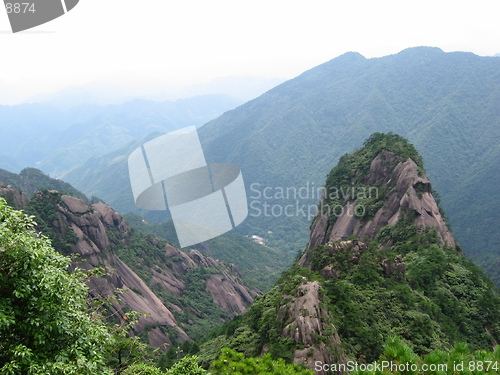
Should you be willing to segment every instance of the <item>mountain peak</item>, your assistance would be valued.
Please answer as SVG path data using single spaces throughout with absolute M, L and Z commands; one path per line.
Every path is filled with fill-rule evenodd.
M 327 370 L 316 370 L 316 362 L 344 364 L 347 358 L 358 358 L 369 363 L 379 358 L 384 343 L 392 336 L 398 336 L 410 345 L 416 354 L 422 355 L 436 349 L 450 349 L 456 342 L 467 341 L 475 350 L 492 348 L 500 339 L 499 318 L 500 300 L 492 288 L 492 284 L 458 249 L 435 200 L 418 152 L 407 140 L 396 134 L 375 133 L 365 141 L 364 146 L 351 154 L 344 155 L 328 177 L 317 215 L 311 227 L 311 238 L 308 248 L 296 264 L 282 276 L 275 287 L 254 302 L 243 319 L 244 329 L 256 329 L 255 352 L 283 353 L 284 346 L 293 361 L 315 370 L 318 375 L 327 374 Z M 251 335 L 242 329 L 235 334 L 235 343 Z M 490 299 L 487 307 L 484 303 L 484 298 Z M 331 370 L 337 374 L 344 370 Z
M 349 51 L 335 58 L 334 60 L 343 61 L 359 61 L 366 60 L 366 58 L 364 56 L 357 52 L 353 51 Z
M 455 247 L 455 241 L 432 194 L 432 188 L 423 168 L 423 161 L 414 147 L 404 138 L 395 134 L 375 133 L 364 143 L 364 147 L 351 154 L 345 154 L 328 176 L 323 198 L 319 205 L 320 209 L 311 227 L 311 234 L 308 250 L 312 250 L 318 245 L 323 245 L 355 236 L 361 239 L 366 238 L 375 239 L 383 227 L 390 225 L 393 226 L 402 220 L 410 221 L 420 228 L 435 228 L 441 244 Z M 306 253 L 299 263 L 302 267 L 307 265 L 310 254 Z
M 437 47 L 423 46 L 416 46 L 418 47 L 413 47 L 407 48 L 399 52 L 397 55 L 406 56 L 417 55 L 425 55 L 429 56 L 434 55 L 441 55 L 446 53 L 441 49 Z

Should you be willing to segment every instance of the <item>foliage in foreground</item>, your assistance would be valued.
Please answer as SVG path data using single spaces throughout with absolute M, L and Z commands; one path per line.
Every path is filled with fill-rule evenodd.
M 350 373 L 354 375 L 445 375 L 459 373 L 462 375 L 497 374 L 500 368 L 500 346 L 497 346 L 495 351 L 480 351 L 472 352 L 466 343 L 458 343 L 448 352 L 437 350 L 422 357 L 417 356 L 410 347 L 397 337 L 391 337 L 386 344 L 383 353 L 377 362 L 370 364 L 362 365 L 358 364 L 358 369 Z
M 68 273 L 71 263 L 71 259 L 60 254 L 52 248 L 50 240 L 34 231 L 35 223 L 32 218 L 8 206 L 5 200 L 0 198 L 0 374 L 55 375 L 71 374 L 86 375 L 119 373 L 128 367 L 149 359 L 151 354 L 146 345 L 137 338 L 128 338 L 128 333 L 136 322 L 136 314 L 130 312 L 128 322 L 110 325 L 105 323 L 101 310 L 106 301 L 90 304 L 88 298 L 88 288 L 85 282 L 92 274 L 78 269 Z
M 45 237 L 36 235 L 33 229 L 34 221 L 21 212 L 11 208 L 0 198 L 0 374 L 95 374 L 111 374 L 111 370 L 105 366 L 105 349 L 112 336 L 102 321 L 87 313 L 87 301 L 88 289 L 84 282 L 86 275 L 78 270 L 68 274 L 70 259 L 56 252 Z
M 223 375 L 227 374 L 240 375 L 257 375 L 261 374 L 284 375 L 313 375 L 312 371 L 295 364 L 288 364 L 282 359 L 272 359 L 270 355 L 266 354 L 261 357 L 251 358 L 244 357 L 244 354 L 228 348 L 223 348 L 218 360 L 211 363 L 211 370 L 213 375 Z

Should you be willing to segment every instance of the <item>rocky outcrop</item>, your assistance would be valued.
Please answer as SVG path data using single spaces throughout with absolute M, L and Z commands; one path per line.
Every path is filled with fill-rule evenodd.
M 25 194 L 17 190 L 10 185 L 6 185 L 0 182 L 0 197 L 3 197 L 10 205 L 16 209 L 21 209 L 28 203 L 29 199 Z
M 333 217 L 326 190 L 319 205 L 320 209 L 311 226 L 310 242 L 307 249 L 298 262 L 299 267 L 307 267 L 318 272 L 325 280 L 341 278 L 348 267 L 358 265 L 362 256 L 368 249 L 365 239 L 375 239 L 381 228 L 390 225 L 395 225 L 405 217 L 410 217 L 418 227 L 430 227 L 435 228 L 442 245 L 455 246 L 455 242 L 442 216 L 432 193 L 431 185 L 423 170 L 411 159 L 404 160 L 393 153 L 383 150 L 371 161 L 369 172 L 354 171 L 353 176 L 363 189 L 363 195 L 351 187 L 343 191 L 344 195 L 334 202 L 341 208 Z M 283 333 L 305 348 L 294 352 L 295 361 L 313 369 L 315 361 L 323 363 L 344 363 L 345 358 L 340 340 L 328 314 L 328 309 L 321 304 L 321 283 L 308 281 L 299 286 L 297 296 L 281 308 L 284 318 L 290 320 Z M 391 258 L 374 260 L 380 264 L 380 272 L 384 277 L 403 281 L 406 276 L 406 265 L 401 254 Z M 373 187 L 369 194 L 382 194 L 379 196 L 366 196 L 367 188 Z M 341 265 L 334 259 L 344 259 Z M 321 342 L 315 341 L 316 337 L 322 337 Z M 369 217 L 362 215 L 369 212 Z
M 153 276 L 148 280 L 141 279 L 135 271 L 121 260 L 114 251 L 117 247 L 126 246 L 132 238 L 132 234 L 122 216 L 110 207 L 102 203 L 90 205 L 79 199 L 53 191 L 37 192 L 32 199 L 38 199 L 54 205 L 56 214 L 50 225 L 61 238 L 72 238 L 71 254 L 79 254 L 72 266 L 89 270 L 103 266 L 107 274 L 100 277 L 92 277 L 89 281 L 90 292 L 94 299 L 112 298 L 111 308 L 115 320 L 126 319 L 127 311 L 131 310 L 147 314 L 140 318 L 135 328 L 137 332 L 147 331 L 150 344 L 164 349 L 172 345 L 172 332 L 177 342 L 191 340 L 175 319 L 175 313 L 183 312 L 181 308 L 168 300 L 160 300 L 152 290 L 163 290 L 182 299 L 187 287 L 184 278 L 193 268 L 205 267 L 215 271 L 206 282 L 206 290 L 220 309 L 227 312 L 229 316 L 234 316 L 245 311 L 257 293 L 243 285 L 236 267 L 205 256 L 196 250 L 182 251 L 168 244 L 165 245 L 165 255 L 172 261 L 162 264 L 155 264 L 146 270 Z M 138 264 L 133 266 L 143 270 L 146 266 Z M 157 245 L 161 242 L 157 239 L 152 239 Z
M 397 156 L 390 152 L 384 150 L 375 157 L 371 163 L 369 172 L 363 182 L 366 186 L 371 186 L 375 189 L 369 194 L 386 194 L 378 198 L 385 202 L 369 220 L 365 220 L 359 212 L 365 209 L 361 200 L 356 197 L 344 197 L 348 200 L 332 226 L 328 212 L 320 212 L 315 218 L 311 227 L 311 235 L 308 250 L 312 249 L 316 246 L 347 238 L 351 236 L 374 238 L 382 227 L 389 225 L 394 225 L 403 217 L 409 215 L 415 215 L 414 223 L 421 227 L 426 226 L 436 228 L 442 244 L 454 247 L 455 243 L 453 236 L 449 230 L 433 196 L 431 185 L 423 170 L 419 168 L 413 160 L 399 161 Z
M 113 227 L 119 230 L 125 240 L 129 234 L 128 228 L 121 215 L 117 213 L 108 206 L 101 203 L 89 205 L 79 199 L 63 194 L 60 198 L 60 203 L 56 205 L 58 219 L 51 224 L 64 238 L 66 231 L 71 230 L 76 234 L 77 240 L 71 245 L 73 254 L 79 254 L 79 258 L 74 262 L 73 266 L 90 270 L 96 267 L 104 267 L 108 275 L 100 277 L 94 277 L 89 280 L 90 294 L 97 299 L 112 298 L 111 309 L 118 320 L 125 319 L 127 311 L 131 310 L 147 314 L 140 318 L 136 328 L 139 333 L 150 327 L 157 327 L 148 331 L 149 343 L 157 347 L 169 347 L 172 343 L 171 339 L 160 327 L 170 327 L 176 334 L 176 338 L 181 341 L 189 340 L 188 335 L 178 326 L 173 314 L 150 289 L 140 277 L 117 256 L 110 249 L 110 240 L 108 235 L 107 228 Z M 43 193 L 37 193 L 34 199 L 44 199 Z M 48 193 L 58 195 L 55 190 Z
M 212 297 L 215 303 L 223 310 L 229 313 L 231 317 L 242 314 L 257 295 L 257 293 L 242 285 L 240 280 L 229 272 L 223 271 L 221 274 L 211 275 L 206 284 L 206 290 Z
M 221 273 L 213 274 L 206 280 L 206 292 L 210 294 L 217 306 L 228 313 L 230 317 L 242 314 L 251 303 L 258 293 L 243 285 L 238 269 L 233 265 L 227 265 L 220 261 L 204 255 L 199 251 L 193 249 L 187 252 L 182 251 L 170 245 L 167 245 L 167 255 L 171 257 L 177 257 L 183 260 L 175 263 L 174 267 L 176 271 L 186 273 L 192 268 L 200 266 L 218 269 Z M 182 281 L 175 279 L 171 274 L 169 278 L 164 277 L 158 277 L 165 283 L 164 286 L 175 294 L 181 295 L 185 287 Z
M 297 295 L 293 296 L 292 300 L 283 306 L 279 307 L 279 318 L 287 323 L 283 331 L 283 336 L 291 338 L 300 349 L 294 350 L 294 363 L 301 363 L 310 368 L 314 368 L 316 360 L 324 364 L 339 363 L 345 363 L 345 357 L 338 334 L 335 327 L 331 322 L 326 305 L 321 300 L 320 292 L 321 288 L 319 281 L 311 281 L 300 285 L 297 291 Z M 324 374 L 323 370 L 315 373 L 318 374 Z M 329 372 L 335 374 L 338 372 Z

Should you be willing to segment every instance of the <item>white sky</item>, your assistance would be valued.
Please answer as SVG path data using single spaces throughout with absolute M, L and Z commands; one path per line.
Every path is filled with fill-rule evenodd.
M 109 82 L 123 86 L 141 87 L 147 85 L 183 85 L 210 81 L 220 76 L 243 75 L 289 78 L 348 51 L 357 51 L 367 57 L 375 57 L 395 53 L 408 47 L 424 45 L 439 47 L 446 51 L 470 51 L 480 55 L 500 54 L 500 0 L 415 0 L 317 0 L 301 1 L 287 0 L 80 0 L 79 4 L 66 15 L 46 24 L 22 33 L 12 34 L 6 13 L 0 11 L 0 102 L 6 103 L 37 94 L 49 92 L 69 86 L 101 82 Z

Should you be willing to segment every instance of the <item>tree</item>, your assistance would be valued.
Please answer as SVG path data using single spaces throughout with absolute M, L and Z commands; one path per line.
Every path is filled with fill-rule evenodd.
M 282 359 L 272 359 L 270 355 L 266 353 L 263 357 L 247 358 L 243 354 L 229 348 L 223 348 L 219 359 L 213 362 L 210 369 L 213 375 L 237 374 L 242 375 L 310 375 L 314 374 L 311 370 L 302 368 L 302 367 L 296 364 L 288 364 Z
M 48 239 L 32 230 L 35 224 L 32 218 L 9 207 L 4 199 L 0 198 L 0 374 L 78 374 L 83 375 L 112 374 L 111 370 L 105 366 L 105 350 L 112 340 L 112 335 L 99 317 L 89 313 L 87 304 L 88 288 L 84 281 L 86 274 L 80 270 L 69 272 L 70 258 L 62 256 L 53 249 Z
M 206 370 L 198 365 L 199 360 L 197 356 L 186 356 L 181 359 L 176 363 L 167 371 L 166 375 L 211 375 Z
M 139 363 L 129 366 L 123 373 L 122 371 L 122 375 L 165 375 L 165 373 L 163 372 L 158 368 L 154 366 L 148 365 L 143 363 Z

